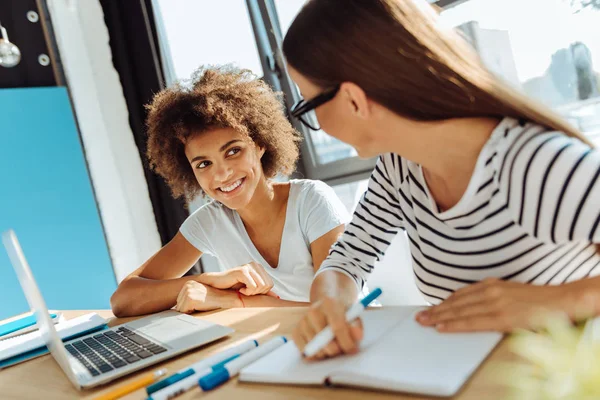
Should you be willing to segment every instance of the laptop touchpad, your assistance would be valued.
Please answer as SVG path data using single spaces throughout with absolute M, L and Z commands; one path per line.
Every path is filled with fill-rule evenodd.
M 140 327 L 137 327 L 136 330 L 143 334 L 163 342 L 167 342 L 179 339 L 199 330 L 197 325 L 191 323 L 176 317 L 172 317 L 170 318 L 163 318 L 155 320 L 148 324 Z

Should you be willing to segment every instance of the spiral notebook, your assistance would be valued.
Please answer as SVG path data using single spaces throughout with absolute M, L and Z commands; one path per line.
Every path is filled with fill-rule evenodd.
M 415 320 L 415 314 L 424 307 L 396 307 L 368 311 L 363 316 L 365 334 L 359 354 L 312 362 L 305 361 L 291 341 L 241 371 L 239 381 L 246 382 L 299 385 L 336 385 L 437 396 L 451 396 L 457 393 L 472 374 L 503 337 L 498 333 L 441 334 L 434 329 L 420 326 Z

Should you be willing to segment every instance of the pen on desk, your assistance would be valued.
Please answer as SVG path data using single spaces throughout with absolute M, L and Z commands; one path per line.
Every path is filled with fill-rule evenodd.
M 255 340 L 249 340 L 239 345 L 206 358 L 187 367 L 166 378 L 147 387 L 146 390 L 147 394 L 154 399 L 154 393 L 162 390 L 182 380 L 195 375 L 207 369 L 211 369 L 216 367 L 258 346 L 258 342 Z M 197 379 L 200 377 L 197 377 L 192 387 L 196 385 Z M 184 389 L 189 391 L 189 388 Z
M 161 383 L 173 377 L 178 377 L 170 382 L 158 389 L 154 389 L 149 395 L 148 400 L 164 400 L 171 399 L 193 388 L 198 386 L 198 380 L 203 377 L 222 367 L 227 363 L 241 356 L 241 355 L 258 346 L 257 340 L 250 340 L 228 350 L 219 353 L 200 362 L 193 364 L 188 370 L 182 370 L 168 378 L 157 383 Z M 193 373 L 189 374 L 190 369 Z
M 155 381 L 166 374 L 167 370 L 165 369 L 160 369 L 153 373 L 147 374 L 143 376 L 138 379 L 124 385 L 123 385 L 108 393 L 100 396 L 94 400 L 112 400 L 117 399 L 136 390 L 140 389 Z
M 335 338 L 332 330 L 328 325 L 314 337 L 305 347 L 303 353 L 304 357 L 312 357 L 325 347 Z M 353 305 L 346 313 L 346 321 L 350 322 L 360 316 L 366 307 L 382 293 L 381 288 L 377 288 L 371 292 L 360 301 Z
M 215 369 L 209 368 L 205 369 L 161 389 L 155 392 L 146 399 L 149 400 L 170 400 L 198 386 L 198 380 L 203 377 L 213 372 L 218 368 L 222 368 L 223 364 L 218 364 Z M 228 362 L 240 356 L 238 355 L 224 362 Z
M 203 377 L 198 380 L 198 384 L 204 392 L 215 388 L 238 374 L 240 370 L 255 361 L 278 348 L 287 342 L 286 338 L 282 336 L 278 336 L 239 357 L 231 362 L 227 363 L 222 367 Z

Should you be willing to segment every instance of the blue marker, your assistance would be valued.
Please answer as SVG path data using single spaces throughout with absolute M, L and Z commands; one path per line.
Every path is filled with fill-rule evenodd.
M 328 326 L 320 332 L 305 346 L 303 354 L 306 357 L 312 357 L 325 347 L 334 339 L 334 335 L 332 329 Z M 359 302 L 353 305 L 346 313 L 346 321 L 350 322 L 360 316 L 366 307 L 382 293 L 381 288 L 376 288 Z
M 225 364 L 222 368 L 215 369 L 215 371 L 199 379 L 198 384 L 204 392 L 213 389 L 229 380 L 232 377 L 236 376 L 243 368 L 269 353 L 273 351 L 287 342 L 286 338 L 282 336 L 279 336 L 256 348 L 244 354 L 238 358 Z
M 153 393 L 147 400 L 167 400 L 172 399 L 189 390 L 198 386 L 197 382 L 201 378 L 212 373 L 213 372 L 223 368 L 225 364 L 241 356 L 237 354 L 217 364 L 210 368 L 203 370 L 196 370 L 199 371 L 165 387 Z
M 167 378 L 149 386 L 145 390 L 150 397 L 154 393 L 193 375 L 210 370 L 214 368 L 221 367 L 223 363 L 231 360 L 248 351 L 257 347 L 259 343 L 255 340 L 250 340 L 232 348 L 216 354 L 191 365 L 187 368 L 181 370 Z

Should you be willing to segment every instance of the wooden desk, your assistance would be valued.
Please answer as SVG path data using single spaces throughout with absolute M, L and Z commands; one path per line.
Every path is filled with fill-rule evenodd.
M 259 342 L 276 335 L 289 335 L 304 312 L 305 308 L 250 308 L 246 309 L 233 309 L 208 313 L 197 313 L 195 317 L 234 328 L 236 332 L 229 337 L 142 370 L 102 387 L 78 392 L 71 384 L 50 355 L 44 356 L 0 371 L 0 398 L 25 400 L 36 399 L 56 400 L 71 399 L 91 399 L 145 372 L 155 370 L 158 366 L 167 368 L 172 373 L 237 342 L 250 338 L 257 338 Z M 178 399 L 225 399 L 246 400 L 315 399 L 319 398 L 352 400 L 377 399 L 397 399 L 418 400 L 426 397 L 340 388 L 310 387 L 300 387 L 239 383 L 234 379 L 221 387 L 204 395 L 198 388 L 178 397 Z M 455 399 L 464 400 L 492 400 L 505 398 L 507 389 L 494 382 L 492 378 L 495 363 L 514 359 L 503 341 L 474 375 Z M 106 318 L 114 318 L 108 323 L 111 327 L 133 319 L 115 319 L 110 311 L 95 311 Z M 146 399 L 145 390 L 138 390 L 123 399 Z M 90 311 L 66 311 L 63 315 L 68 319 L 84 314 Z

